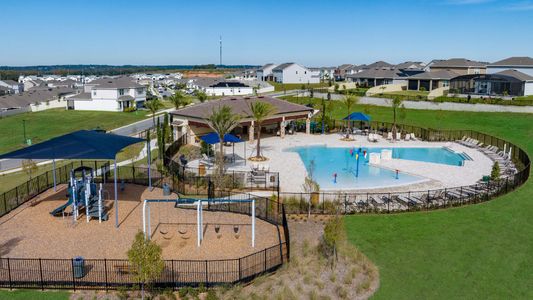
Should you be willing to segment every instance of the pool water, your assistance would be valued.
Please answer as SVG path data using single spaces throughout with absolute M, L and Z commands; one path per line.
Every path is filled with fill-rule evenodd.
M 381 153 L 381 150 L 386 149 L 392 150 L 392 158 L 401 159 L 458 166 L 463 166 L 463 159 L 460 155 L 445 148 L 380 148 L 376 147 L 368 148 L 362 148 L 361 153 L 366 150 L 368 155 L 365 159 L 362 154 L 359 160 L 359 165 L 357 165 L 356 154 L 359 149 L 348 148 L 328 147 L 324 145 L 312 146 L 296 147 L 285 150 L 298 153 L 306 168 L 308 173 L 312 170 L 314 180 L 319 184 L 321 190 L 344 189 L 362 189 L 410 184 L 425 181 L 426 179 L 422 177 L 406 174 L 400 172 L 397 176 L 395 171 L 387 169 L 369 165 L 368 162 L 369 157 L 368 153 Z M 337 175 L 335 180 L 334 174 Z

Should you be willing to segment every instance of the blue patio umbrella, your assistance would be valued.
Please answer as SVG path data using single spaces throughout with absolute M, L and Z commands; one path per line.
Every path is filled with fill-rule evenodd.
M 354 121 L 363 121 L 367 122 L 371 121 L 371 117 L 361 112 L 354 112 L 343 118 L 343 120 Z
M 200 137 L 201 140 L 210 145 L 216 144 L 220 143 L 220 139 L 218 134 L 216 132 L 212 132 L 210 133 Z M 230 134 L 225 134 L 223 138 L 223 142 L 226 143 L 232 143 L 233 145 L 233 157 L 235 157 L 234 151 L 234 147 L 235 143 L 238 143 L 243 142 L 240 138 L 234 135 Z M 246 147 L 244 150 L 244 154 L 246 155 Z M 244 158 L 245 164 L 246 162 L 246 158 Z

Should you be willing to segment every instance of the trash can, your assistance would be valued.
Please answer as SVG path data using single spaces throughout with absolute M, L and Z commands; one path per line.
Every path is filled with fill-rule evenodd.
M 73 269 L 74 277 L 77 278 L 81 278 L 84 276 L 85 262 L 83 257 L 79 256 L 73 259 Z
M 164 183 L 163 186 L 163 190 L 164 196 L 168 196 L 171 195 L 170 186 L 166 183 Z

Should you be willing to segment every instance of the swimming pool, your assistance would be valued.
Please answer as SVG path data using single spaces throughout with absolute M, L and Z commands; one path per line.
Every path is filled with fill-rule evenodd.
M 365 159 L 361 154 L 358 167 L 355 157 L 355 153 L 359 150 L 352 148 L 344 148 L 328 147 L 324 145 L 308 146 L 296 147 L 285 150 L 298 153 L 307 170 L 308 174 L 312 170 L 314 179 L 320 186 L 321 190 L 344 189 L 359 189 L 402 185 L 420 182 L 428 180 L 422 177 L 401 173 L 397 177 L 395 171 L 370 165 L 368 163 L 369 154 Z M 381 153 L 381 150 L 387 149 L 392 150 L 392 157 L 394 158 L 459 166 L 463 165 L 464 158 L 459 154 L 442 147 L 428 148 L 382 148 L 376 147 L 366 148 L 361 148 L 361 152 L 366 151 L 369 153 Z M 334 174 L 337 175 L 335 180 Z

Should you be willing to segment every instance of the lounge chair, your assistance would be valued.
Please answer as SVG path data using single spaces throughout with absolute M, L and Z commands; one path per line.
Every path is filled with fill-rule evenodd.
M 392 132 L 388 132 L 387 135 L 386 139 L 390 141 L 394 140 L 393 139 L 393 137 Z
M 415 141 L 419 140 L 416 138 L 414 133 L 411 133 L 411 134 L 410 138 Z
M 410 141 L 410 134 L 405 134 L 404 140 L 406 141 Z

